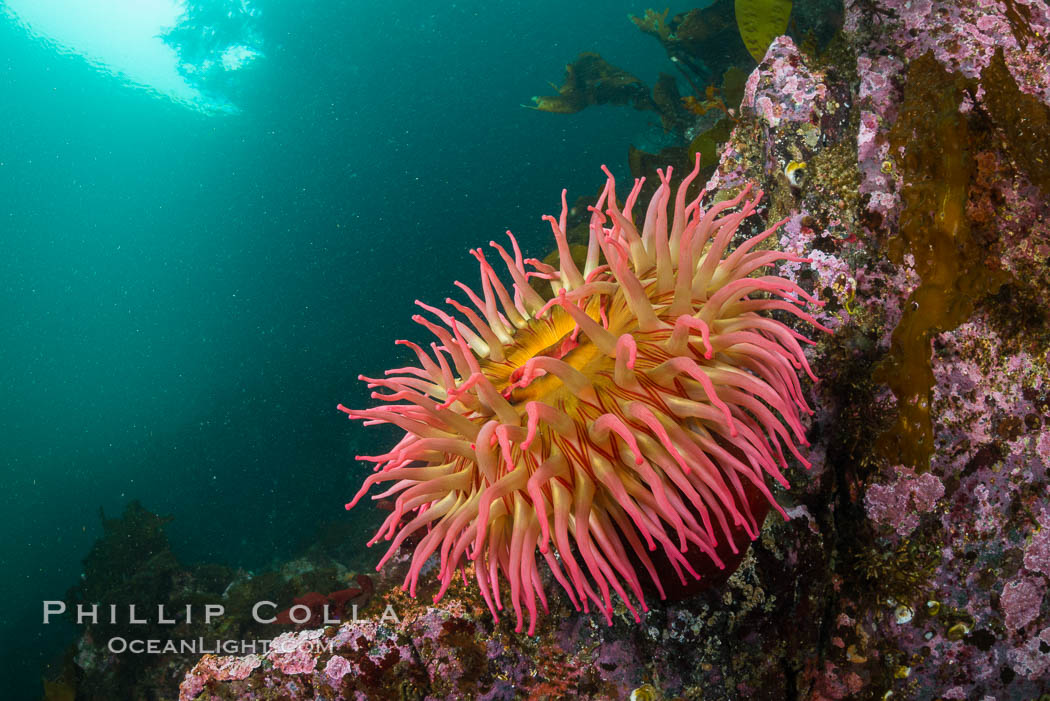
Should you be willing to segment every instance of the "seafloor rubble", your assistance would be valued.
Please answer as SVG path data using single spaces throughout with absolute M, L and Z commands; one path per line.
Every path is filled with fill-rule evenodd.
M 1035 699 L 1050 692 L 1050 429 L 1050 72 L 1050 6 L 1043 0 L 852 0 L 845 5 L 842 31 L 822 46 L 779 37 L 743 85 L 740 108 L 729 110 L 719 160 L 708 168 L 708 189 L 723 197 L 754 180 L 768 193 L 764 221 L 786 219 L 778 245 L 814 260 L 781 268 L 826 302 L 818 319 L 834 330 L 809 352 L 822 382 L 811 387 L 810 470 L 793 469 L 791 491 L 776 492 L 792 520 L 771 516 L 741 565 L 724 584 L 672 605 L 653 601 L 639 626 L 620 605 L 609 627 L 596 615 L 577 615 L 555 588 L 534 637 L 516 634 L 511 620 L 494 623 L 474 588 L 455 584 L 438 604 L 432 603 L 432 582 L 412 599 L 396 588 L 407 566 L 404 554 L 386 568 L 361 622 L 285 632 L 265 654 L 204 657 L 169 682 L 182 699 L 410 698 L 879 699 Z M 631 156 L 636 176 L 650 165 L 688 162 L 687 147 Z M 401 621 L 379 619 L 389 604 Z

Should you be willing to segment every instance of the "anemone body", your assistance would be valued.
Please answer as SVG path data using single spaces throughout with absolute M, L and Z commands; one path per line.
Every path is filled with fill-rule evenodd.
M 419 364 L 388 371 L 383 378 L 364 378 L 382 405 L 364 410 L 340 409 L 356 420 L 397 425 L 406 434 L 387 454 L 360 457 L 377 465 L 347 509 L 378 483 L 394 483 L 373 499 L 395 497 L 394 508 L 370 544 L 391 540 L 380 569 L 411 535 L 417 540 L 404 586 L 414 596 L 422 568 L 431 555 L 440 557 L 438 600 L 458 573 L 471 573 L 495 618 L 503 607 L 500 583 L 506 581 L 519 632 L 527 613 L 529 633 L 534 630 L 538 605 L 548 608 L 538 560 L 542 558 L 577 610 L 595 607 L 611 622 L 614 592 L 638 620 L 644 577 L 664 596 L 662 576 L 649 553 L 658 552 L 682 584 L 699 578 L 693 555 L 700 553 L 716 567 L 724 566 L 716 550 L 727 542 L 735 553 L 734 531 L 756 539 L 760 526 L 746 495 L 758 492 L 783 515 L 766 483 L 767 474 L 784 486 L 785 449 L 808 467 L 797 446 L 806 444 L 800 413 L 809 412 L 798 377 L 800 370 L 812 375 L 801 344 L 813 342 L 775 317 L 793 317 L 820 328 L 804 306 L 819 303 L 793 282 L 764 272 L 778 260 L 805 261 L 792 255 L 757 248 L 782 222 L 731 247 L 742 221 L 753 213 L 762 195 L 746 188 L 737 196 L 702 209 L 703 192 L 689 201 L 686 192 L 700 170 L 698 164 L 672 194 L 670 168 L 659 172 L 661 181 L 638 227 L 633 211 L 643 184 L 638 179 L 620 208 L 611 172 L 590 217 L 588 250 L 582 269 L 574 262 L 566 235 L 567 205 L 563 190 L 561 218 L 548 217 L 560 255 L 557 268 L 523 257 L 509 231 L 510 251 L 491 241 L 513 284 L 509 290 L 480 249 L 470 251 L 480 263 L 481 293 L 456 281 L 466 300 L 446 299 L 447 310 L 416 302 L 429 316 L 412 317 L 436 337 L 428 349 L 407 341 L 396 342 L 413 349 Z M 548 281 L 551 295 L 533 288 L 532 277 Z

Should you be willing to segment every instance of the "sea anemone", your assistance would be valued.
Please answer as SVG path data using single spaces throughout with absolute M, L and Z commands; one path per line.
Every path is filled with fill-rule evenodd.
M 784 447 L 808 467 L 797 446 L 807 444 L 799 412 L 810 413 L 796 372 L 803 370 L 815 381 L 800 344 L 813 342 L 774 316 L 793 317 L 823 329 L 803 308 L 818 301 L 792 281 L 758 272 L 781 260 L 808 262 L 796 256 L 758 248 L 783 222 L 730 246 L 762 197 L 748 188 L 703 210 L 704 191 L 687 203 L 687 190 L 699 173 L 699 154 L 693 171 L 679 184 L 670 214 L 672 168 L 659 172 L 660 182 L 639 228 L 632 213 L 645 179 L 636 180 L 621 209 L 611 172 L 590 217 L 589 240 L 582 271 L 574 260 L 566 232 L 569 208 L 563 191 L 560 219 L 548 216 L 559 254 L 557 267 L 524 257 L 509 231 L 510 251 L 491 241 L 514 283 L 510 292 L 479 248 L 470 252 L 480 262 L 481 294 L 456 281 L 469 303 L 446 299 L 450 312 L 416 301 L 433 318 L 412 317 L 436 336 L 429 352 L 411 341 L 396 341 L 414 351 L 420 365 L 388 370 L 385 378 L 361 377 L 384 404 L 366 410 L 339 409 L 367 424 L 392 423 L 406 434 L 388 454 L 358 458 L 378 464 L 347 509 L 377 483 L 395 483 L 373 500 L 397 496 L 392 511 L 370 543 L 393 540 L 377 570 L 412 536 L 417 540 L 404 586 L 414 597 L 422 567 L 433 554 L 440 554 L 438 601 L 457 573 L 471 571 L 494 617 L 502 609 L 500 577 L 506 578 L 519 632 L 525 607 L 530 635 L 536 625 L 537 601 L 547 609 L 537 552 L 578 611 L 593 602 L 611 624 L 611 588 L 640 621 L 627 589 L 646 611 L 639 570 L 643 570 L 662 599 L 668 570 L 683 583 L 698 579 L 697 554 L 714 567 L 725 567 L 718 549 L 737 551 L 734 534 L 757 538 L 767 504 L 786 516 L 766 485 L 766 473 L 786 488 Z M 752 505 L 756 493 L 764 508 L 757 520 Z

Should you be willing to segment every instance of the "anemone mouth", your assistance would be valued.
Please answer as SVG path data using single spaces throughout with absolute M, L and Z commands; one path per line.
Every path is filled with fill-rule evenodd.
M 758 248 L 783 222 L 732 246 L 741 221 L 755 211 L 762 194 L 749 198 L 750 188 L 705 210 L 700 205 L 704 192 L 687 204 L 686 190 L 699 173 L 699 157 L 692 173 L 680 183 L 671 214 L 670 168 L 662 178 L 640 227 L 630 214 L 643 182 L 636 181 L 621 210 L 611 173 L 592 213 L 588 251 L 582 272 L 569 254 L 566 194 L 560 219 L 548 218 L 559 249 L 559 268 L 523 258 L 512 235 L 512 253 L 493 242 L 514 281 L 511 294 L 478 248 L 483 295 L 458 282 L 476 309 L 446 299 L 469 323 L 419 301 L 443 326 L 419 315 L 413 318 L 437 337 L 429 352 L 406 340 L 421 365 L 388 371 L 383 378 L 364 378 L 383 405 L 363 410 L 342 409 L 352 418 L 397 425 L 405 436 L 388 454 L 361 457 L 377 465 L 347 508 L 351 508 L 375 483 L 394 483 L 374 499 L 396 496 L 394 509 L 371 542 L 392 541 L 380 567 L 410 538 L 418 538 L 404 586 L 413 596 L 426 560 L 439 555 L 439 599 L 457 573 L 472 574 L 494 617 L 502 610 L 506 586 L 521 631 L 525 607 L 532 633 L 538 605 L 547 606 L 536 558 L 541 557 L 578 611 L 594 606 L 611 624 L 613 592 L 640 621 L 632 596 L 644 612 L 643 577 L 664 597 L 664 579 L 700 580 L 703 572 L 683 553 L 696 552 L 717 570 L 734 564 L 723 551 L 739 554 L 738 538 L 756 539 L 767 509 L 787 517 L 765 483 L 768 476 L 786 488 L 787 451 L 808 468 L 797 446 L 807 444 L 801 414 L 809 413 L 797 372 L 814 378 L 801 344 L 814 342 L 771 315 L 781 311 L 823 330 L 804 307 L 820 303 L 791 280 L 757 273 L 781 260 L 808 262 L 800 257 Z M 528 284 L 530 275 L 550 280 L 553 296 L 546 299 Z M 665 564 L 658 570 L 649 554 L 656 551 Z
M 506 353 L 506 359 L 501 363 L 482 364 L 482 370 L 508 401 L 517 408 L 523 409 L 526 402 L 544 398 L 550 401 L 562 383 L 553 379 L 545 369 L 532 367 L 537 359 L 544 358 L 561 361 L 578 371 L 582 371 L 599 356 L 590 339 L 583 335 L 573 318 L 558 307 L 553 307 L 547 319 L 532 320 L 526 328 L 518 330 L 514 335 L 514 344 Z M 583 311 L 596 321 L 604 314 L 601 300 L 595 299 Z
M 525 393 L 518 390 L 525 390 L 537 379 L 546 375 L 546 371 L 540 369 L 530 376 L 527 372 L 527 367 L 524 363 L 513 370 L 508 379 L 506 387 L 501 390 L 502 394 L 515 405 L 522 405 L 526 399 Z M 580 345 L 577 334 L 567 333 L 563 337 L 553 344 L 544 348 L 529 356 L 528 360 L 538 357 L 543 357 L 561 360 L 567 356 Z

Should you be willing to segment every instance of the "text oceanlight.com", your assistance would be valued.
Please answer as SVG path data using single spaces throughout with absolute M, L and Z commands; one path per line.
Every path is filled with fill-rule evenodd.
M 233 655 L 237 656 L 252 654 L 265 655 L 271 653 L 285 654 L 300 651 L 316 654 L 335 651 L 336 639 L 307 639 L 303 640 L 280 638 L 249 641 L 245 640 L 209 640 L 202 637 L 192 640 L 127 639 L 120 637 L 113 637 L 107 644 L 108 652 L 115 654 L 144 654 Z

